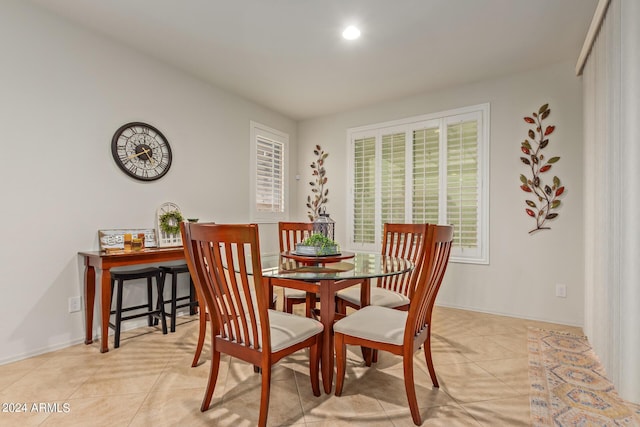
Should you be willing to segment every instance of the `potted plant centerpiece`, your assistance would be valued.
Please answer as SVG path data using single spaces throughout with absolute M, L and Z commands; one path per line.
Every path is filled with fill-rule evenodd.
M 339 246 L 335 241 L 324 235 L 319 233 L 313 233 L 301 243 L 296 244 L 296 252 L 298 255 L 319 256 L 336 255 L 340 253 Z

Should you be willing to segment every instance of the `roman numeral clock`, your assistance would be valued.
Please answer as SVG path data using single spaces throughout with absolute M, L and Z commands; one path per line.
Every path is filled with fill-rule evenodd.
M 153 181 L 161 178 L 168 172 L 172 161 L 172 153 L 168 140 L 158 129 L 148 124 L 140 122 L 132 122 L 121 126 L 115 133 L 112 139 L 111 150 L 115 162 L 123 172 L 133 178 L 143 181 Z

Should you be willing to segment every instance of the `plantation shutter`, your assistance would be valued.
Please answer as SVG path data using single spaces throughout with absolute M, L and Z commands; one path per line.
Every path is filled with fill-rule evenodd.
M 377 252 L 382 242 L 382 231 L 385 223 L 415 223 L 450 224 L 454 226 L 454 238 L 450 261 L 484 264 L 488 263 L 488 184 L 489 104 L 484 104 L 449 111 L 350 129 L 348 136 L 351 148 L 349 168 L 350 187 L 352 191 L 348 215 L 349 243 L 352 249 Z
M 440 172 L 439 163 L 440 150 L 439 131 L 439 127 L 430 127 L 432 128 L 419 129 L 413 131 L 413 150 L 412 157 L 413 161 L 412 178 L 413 187 L 412 210 L 412 223 L 439 223 L 439 199 L 440 195 L 439 184 L 439 176 Z
M 376 190 L 375 185 L 376 176 L 375 171 L 375 137 L 367 137 L 354 140 L 353 197 L 353 243 L 364 244 L 375 244 L 375 194 Z
M 384 223 L 405 223 L 405 205 L 406 183 L 405 172 L 406 166 L 405 155 L 406 151 L 405 136 L 405 132 L 382 135 L 381 142 L 381 182 L 380 186 L 381 190 L 380 196 L 381 204 L 381 221 L 378 225 L 382 234 Z
M 266 138 L 258 135 L 257 140 L 256 173 L 256 210 L 259 212 L 284 212 L 284 144 Z
M 467 120 L 454 123 L 448 123 L 446 128 L 447 140 L 447 223 L 454 225 L 454 245 L 464 253 L 464 249 L 474 249 L 478 247 L 478 237 L 479 225 L 478 221 L 479 199 L 478 139 L 478 120 Z

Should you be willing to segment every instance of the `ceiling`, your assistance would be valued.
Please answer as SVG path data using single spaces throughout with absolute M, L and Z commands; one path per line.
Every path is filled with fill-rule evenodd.
M 96 1 L 64 0 L 29 0 L 34 3 L 89 29 L 172 65 L 203 80 L 298 120 L 330 114 L 400 97 L 507 75 L 566 60 L 577 60 L 598 0 L 118 0 Z M 348 24 L 358 25 L 363 33 L 359 40 L 349 41 L 341 39 L 341 31 Z

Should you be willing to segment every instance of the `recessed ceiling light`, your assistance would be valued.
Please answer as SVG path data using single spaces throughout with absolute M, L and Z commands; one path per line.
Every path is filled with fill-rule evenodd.
M 360 30 L 354 26 L 348 26 L 342 33 L 343 38 L 344 38 L 348 40 L 354 40 L 360 37 Z

